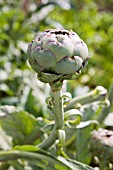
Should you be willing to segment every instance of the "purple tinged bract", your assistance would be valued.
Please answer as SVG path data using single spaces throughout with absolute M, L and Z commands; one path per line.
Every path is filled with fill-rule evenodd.
M 88 50 L 87 46 L 84 41 L 80 39 L 80 38 L 75 32 L 62 29 L 51 29 L 43 32 L 37 35 L 37 36 L 28 46 L 27 54 L 28 53 L 29 62 L 33 70 L 37 73 L 38 77 L 38 79 L 42 81 L 42 82 L 49 83 L 59 80 L 70 79 L 72 79 L 76 77 L 75 75 L 79 73 L 82 68 L 86 65 L 90 57 L 89 58 Z

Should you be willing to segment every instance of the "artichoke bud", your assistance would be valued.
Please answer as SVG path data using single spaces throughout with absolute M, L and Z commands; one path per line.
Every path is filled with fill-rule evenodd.
M 33 70 L 37 73 L 39 80 L 46 83 L 50 83 L 59 80 L 69 79 L 73 79 L 74 75 L 80 73 L 81 69 L 87 64 L 89 57 L 87 45 L 80 38 L 77 34 L 72 31 L 69 31 L 61 29 L 57 29 L 55 30 L 47 30 L 39 34 L 28 46 L 28 50 L 27 50 L 29 61 L 30 64 Z

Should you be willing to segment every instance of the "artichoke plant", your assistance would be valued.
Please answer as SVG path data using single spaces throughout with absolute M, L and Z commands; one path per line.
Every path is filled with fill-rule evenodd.
M 86 65 L 89 58 L 88 50 L 87 46 L 84 41 L 80 39 L 80 38 L 75 32 L 62 29 L 49 29 L 39 34 L 28 46 L 28 51 L 27 49 L 29 60 L 29 62 L 32 68 L 38 75 L 38 79 L 41 81 L 46 83 L 50 83 L 59 80 L 70 79 L 74 79 L 81 69 Z

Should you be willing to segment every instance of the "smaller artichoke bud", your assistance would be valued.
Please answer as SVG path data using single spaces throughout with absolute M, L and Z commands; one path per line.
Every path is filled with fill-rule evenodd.
M 77 34 L 72 31 L 69 31 L 61 29 L 56 29 L 58 30 L 47 30 L 39 34 L 28 46 L 28 51 L 27 49 L 29 60 L 29 62 L 32 68 L 38 75 L 38 79 L 42 81 L 42 82 L 49 83 L 59 80 L 69 79 L 73 79 L 73 77 L 80 72 L 81 69 L 86 65 L 89 58 L 88 49 L 86 44 L 80 38 Z

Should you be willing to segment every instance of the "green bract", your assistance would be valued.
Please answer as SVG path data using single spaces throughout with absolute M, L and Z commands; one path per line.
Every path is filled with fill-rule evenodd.
M 77 34 L 72 31 L 69 31 L 61 29 L 56 29 L 58 30 L 47 30 L 41 33 L 29 44 L 28 48 L 28 52 L 29 62 L 33 70 L 38 73 L 38 77 L 42 82 L 49 83 L 54 81 L 68 79 L 72 79 L 76 77 L 75 75 L 79 73 L 79 72 L 86 64 L 89 58 L 88 49 L 86 45 L 83 40 L 81 40 Z

